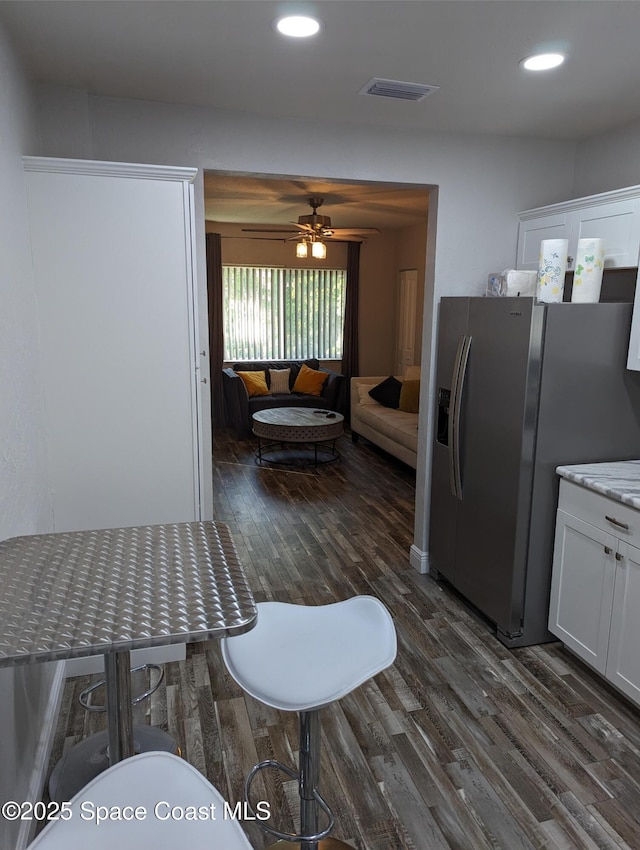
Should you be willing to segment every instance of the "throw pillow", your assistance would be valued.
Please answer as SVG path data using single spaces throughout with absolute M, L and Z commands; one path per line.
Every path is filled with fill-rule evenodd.
M 399 405 L 400 394 L 403 383 L 393 376 L 390 376 L 371 389 L 369 394 L 374 400 L 387 407 L 397 409 Z
M 370 396 L 369 391 L 370 385 L 361 384 L 357 386 L 359 400 L 359 404 L 366 405 L 376 404 L 377 402 Z
M 289 381 L 291 370 L 289 367 L 286 369 L 269 369 L 269 376 L 270 390 L 272 394 L 289 394 L 290 392 Z
M 420 380 L 405 380 L 402 384 L 399 401 L 399 409 L 405 412 L 414 413 L 419 413 Z
M 328 377 L 328 373 L 312 369 L 303 364 L 300 369 L 293 388 L 293 392 L 298 392 L 316 396 L 320 396 L 324 383 Z
M 243 380 L 249 397 L 264 395 L 270 395 L 269 390 L 267 386 L 265 372 L 261 370 L 253 371 L 239 371 L 235 373 Z

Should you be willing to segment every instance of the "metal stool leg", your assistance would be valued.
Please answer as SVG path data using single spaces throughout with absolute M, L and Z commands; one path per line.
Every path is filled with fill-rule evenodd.
M 245 780 L 245 800 L 250 813 L 255 814 L 250 798 L 250 792 L 252 781 L 260 770 L 271 768 L 279 770 L 298 781 L 300 801 L 300 833 L 296 834 L 284 833 L 262 822 L 257 823 L 265 832 L 280 839 L 273 847 L 295 844 L 302 850 L 354 850 L 351 846 L 337 839 L 328 837 L 334 826 L 334 817 L 330 809 L 318 790 L 320 770 L 320 746 L 321 738 L 319 709 L 299 713 L 299 766 L 297 772 L 275 760 L 266 760 L 254 766 Z M 327 824 L 323 829 L 319 829 L 319 812 L 320 808 L 326 816 Z
M 320 766 L 320 728 L 319 711 L 301 712 L 299 718 L 300 739 L 299 744 L 299 784 L 301 836 L 315 836 L 318 832 L 318 808 L 315 796 L 319 782 Z M 301 840 L 301 850 L 317 850 L 318 844 L 317 840 Z

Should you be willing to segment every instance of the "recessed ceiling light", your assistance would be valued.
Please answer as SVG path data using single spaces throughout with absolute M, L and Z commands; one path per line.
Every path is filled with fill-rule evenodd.
M 538 71 L 547 70 L 561 65 L 565 60 L 565 55 L 558 53 L 541 54 L 533 55 L 521 60 L 519 64 L 527 70 Z
M 317 19 L 306 16 L 288 16 L 277 20 L 276 25 L 277 30 L 281 33 L 288 36 L 302 38 L 314 35 L 320 30 L 320 23 Z

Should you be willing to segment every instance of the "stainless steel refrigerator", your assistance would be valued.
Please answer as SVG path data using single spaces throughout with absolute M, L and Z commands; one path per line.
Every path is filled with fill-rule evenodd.
M 496 627 L 496 635 L 506 646 L 524 646 L 554 639 L 547 629 L 550 578 L 558 488 L 557 465 L 640 457 L 640 374 L 625 370 L 632 304 L 539 304 L 532 298 L 446 298 L 440 301 L 436 382 L 436 399 L 430 519 L 429 561 L 435 575 L 445 579 Z

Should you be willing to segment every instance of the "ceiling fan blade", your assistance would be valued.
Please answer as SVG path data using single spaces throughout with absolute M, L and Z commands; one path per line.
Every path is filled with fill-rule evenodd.
M 299 232 L 290 228 L 250 228 L 242 228 L 242 232 L 259 233 L 296 233 Z
M 342 234 L 329 237 L 323 237 L 323 241 L 334 243 L 349 242 L 366 242 L 366 236 L 362 236 L 346 234 Z
M 347 227 L 343 228 L 330 228 L 332 234 L 339 235 L 364 235 L 381 232 L 378 228 L 366 227 Z
M 284 243 L 284 242 L 291 241 L 284 235 L 280 237 L 276 236 L 239 236 L 232 235 L 228 236 L 223 236 L 224 239 L 244 239 L 268 241 L 276 241 Z

